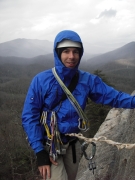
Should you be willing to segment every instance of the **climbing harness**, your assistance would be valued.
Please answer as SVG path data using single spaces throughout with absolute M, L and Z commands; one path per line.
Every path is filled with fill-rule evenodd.
M 79 123 L 78 128 L 83 131 L 86 132 L 88 130 L 87 123 L 88 121 L 86 116 L 79 104 L 76 100 L 72 94 L 67 88 L 63 82 L 61 80 L 56 72 L 55 67 L 53 68 L 52 69 L 53 74 L 58 82 L 65 93 L 67 97 L 73 106 L 76 110 L 80 118 L 78 119 Z
M 92 146 L 92 155 L 89 157 L 88 157 L 86 152 L 85 151 L 88 145 L 88 144 L 89 143 L 85 142 L 81 145 L 81 149 L 83 153 L 85 158 L 88 160 L 89 160 L 89 165 L 88 163 L 89 167 L 89 170 L 92 170 L 94 175 L 94 169 L 96 169 L 96 165 L 94 161 L 93 163 L 92 161 L 95 155 L 96 151 L 96 144 L 93 142 L 91 142 Z

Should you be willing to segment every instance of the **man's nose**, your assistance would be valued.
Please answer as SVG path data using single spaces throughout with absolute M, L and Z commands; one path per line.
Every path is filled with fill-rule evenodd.
M 71 51 L 70 50 L 69 56 L 70 58 L 74 58 L 74 53 Z

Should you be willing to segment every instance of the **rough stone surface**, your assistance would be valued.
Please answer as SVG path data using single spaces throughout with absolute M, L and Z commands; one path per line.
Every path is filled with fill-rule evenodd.
M 82 157 L 79 168 L 76 180 L 135 180 L 135 148 L 129 149 L 123 148 L 125 149 L 119 149 L 115 146 L 110 145 L 104 142 L 96 142 L 97 148 L 96 155 L 94 159 L 95 162 L 97 167 L 93 175 L 92 170 L 91 172 L 88 168 L 88 161 L 83 157 Z M 98 131 L 95 136 L 96 137 L 104 136 L 108 139 L 118 142 L 123 143 L 130 143 L 134 144 L 135 142 L 135 109 L 118 109 L 115 108 L 111 109 L 102 125 L 100 127 Z M 86 153 L 90 155 L 91 153 L 91 145 L 89 145 L 86 151 Z M 135 94 L 135 90 L 134 92 L 131 94 Z

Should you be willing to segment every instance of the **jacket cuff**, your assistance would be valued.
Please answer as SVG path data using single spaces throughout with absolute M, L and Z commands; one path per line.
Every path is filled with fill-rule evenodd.
M 37 162 L 38 166 L 48 165 L 52 165 L 51 164 L 49 156 L 49 153 L 47 151 L 43 150 L 42 150 L 37 153 L 36 154 L 37 158 Z

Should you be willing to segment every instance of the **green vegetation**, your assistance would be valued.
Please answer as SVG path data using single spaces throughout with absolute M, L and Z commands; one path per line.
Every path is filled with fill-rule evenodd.
M 88 137 L 93 137 L 96 133 L 98 130 L 100 126 L 103 122 L 105 120 L 106 116 L 111 108 L 109 107 L 111 106 L 106 106 L 99 104 L 97 104 L 93 102 L 89 99 L 88 98 L 88 102 L 86 107 L 85 112 L 88 118 L 89 122 L 89 128 L 91 130 L 83 134 Z M 113 84 L 111 84 L 108 80 L 108 79 L 105 74 L 103 74 L 101 70 L 95 70 L 93 74 L 97 75 L 107 84 L 113 86 Z

